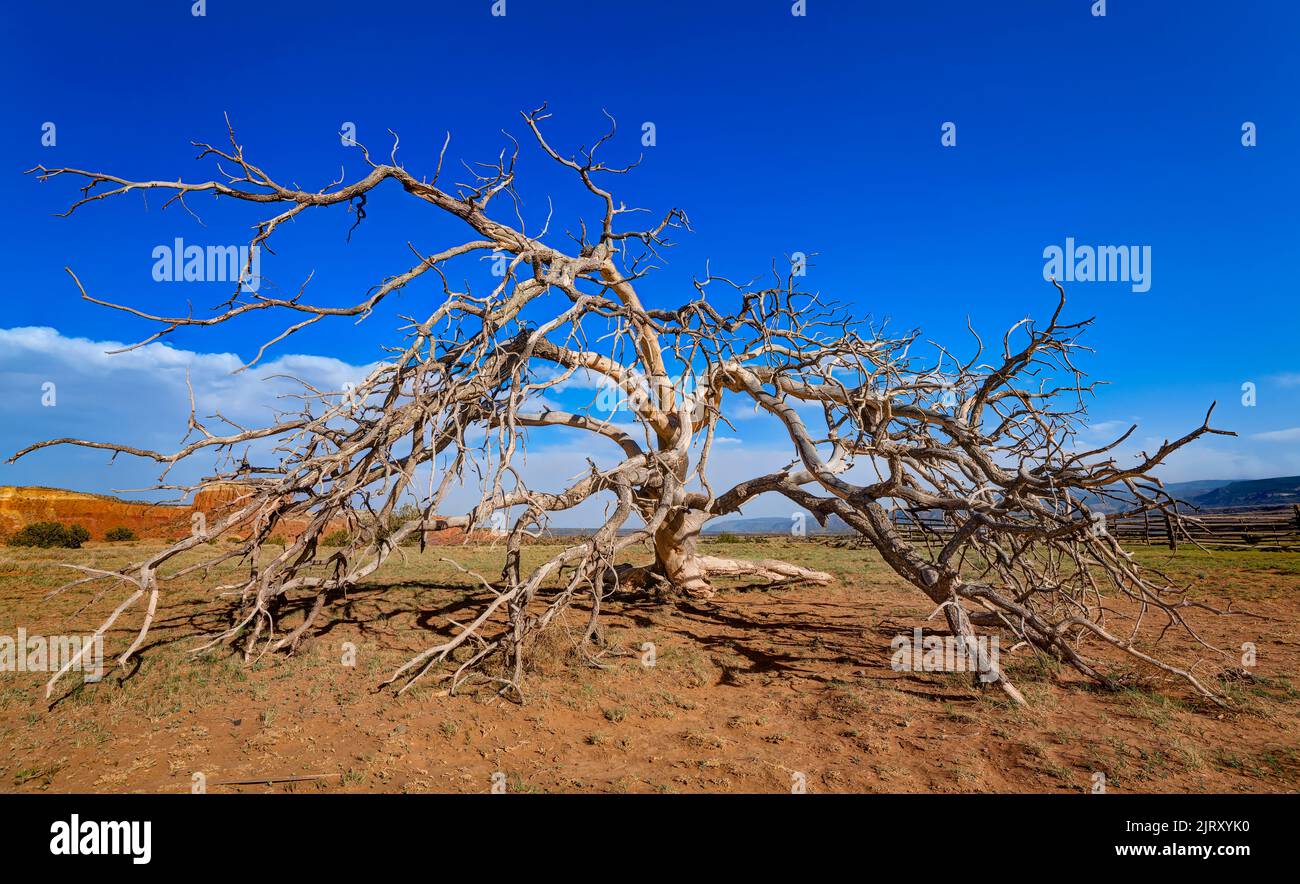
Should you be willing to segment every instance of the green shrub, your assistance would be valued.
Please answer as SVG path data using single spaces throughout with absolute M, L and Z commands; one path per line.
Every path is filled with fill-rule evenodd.
M 135 532 L 129 528 L 122 526 L 118 526 L 108 530 L 105 535 L 105 540 L 112 542 L 133 541 L 137 539 Z
M 398 508 L 385 520 L 372 521 L 367 528 L 367 535 L 377 540 L 387 539 L 409 522 L 421 520 L 422 516 L 420 509 L 413 504 L 408 503 Z M 403 538 L 399 545 L 405 547 L 419 546 L 423 532 L 415 530 Z
M 390 533 L 409 522 L 420 520 L 423 514 L 420 509 L 413 504 L 408 503 L 398 508 L 393 515 L 390 521 Z M 416 530 L 404 537 L 400 544 L 404 547 L 418 546 L 421 541 L 422 531 Z
M 732 544 L 739 543 L 740 539 L 736 534 L 724 532 L 716 535 L 716 541 L 720 543 Z
M 421 518 L 422 514 L 419 508 L 413 504 L 407 503 L 396 509 L 392 518 L 395 527 L 410 521 L 416 520 Z
M 90 537 L 89 532 L 79 524 L 67 525 L 56 522 L 39 522 L 28 525 L 7 539 L 9 546 L 49 548 L 59 547 L 68 548 L 80 548 Z
M 336 530 L 326 535 L 321 541 L 321 545 L 331 547 L 344 546 L 348 543 L 349 537 L 348 532 L 344 530 Z

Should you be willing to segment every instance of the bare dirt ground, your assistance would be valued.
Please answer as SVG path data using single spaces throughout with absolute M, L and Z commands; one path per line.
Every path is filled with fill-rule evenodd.
M 480 695 L 446 697 L 432 681 L 398 696 L 374 690 L 395 668 L 468 613 L 485 591 L 438 557 L 452 555 L 468 566 L 499 570 L 499 551 L 476 546 L 411 552 L 329 609 L 313 638 L 293 657 L 267 655 L 248 668 L 229 650 L 190 654 L 202 633 L 225 622 L 225 607 L 202 588 L 223 582 L 217 574 L 165 596 L 143 657 L 92 686 L 66 679 L 47 702 L 43 674 L 0 672 L 0 791 L 189 792 L 194 772 L 203 773 L 209 791 L 487 792 L 499 771 L 514 792 L 780 792 L 802 775 L 809 792 L 1088 792 L 1100 771 L 1110 792 L 1280 792 L 1300 789 L 1300 553 L 1136 550 L 1139 557 L 1195 585 L 1192 597 L 1245 607 L 1272 620 L 1192 614 L 1191 620 L 1219 647 L 1259 646 L 1254 678 L 1218 684 L 1234 701 L 1226 711 L 1195 698 L 1183 687 L 1135 670 L 1122 691 L 1104 691 L 1021 652 L 1002 655 L 1002 665 L 1031 702 L 1028 711 L 1009 706 L 1001 693 L 973 688 L 967 675 L 897 672 L 890 668 L 890 639 L 925 624 L 928 602 L 890 573 L 872 552 L 804 540 L 708 544 L 717 555 L 784 558 L 831 571 L 839 578 L 833 587 L 726 587 L 713 601 L 662 605 L 621 597 L 605 605 L 609 651 L 597 669 L 575 654 L 562 633 L 539 651 L 524 706 Z M 0 550 L 0 636 L 87 634 L 122 597 L 119 589 L 97 599 L 73 592 L 43 603 L 42 594 L 69 578 L 59 561 L 116 565 L 141 552 L 129 544 L 70 551 Z M 110 661 L 128 645 L 140 621 L 125 617 L 105 643 Z M 356 665 L 342 665 L 346 642 L 356 647 Z M 643 665 L 643 644 L 655 645 L 654 666 Z M 575 610 L 568 627 L 579 635 L 586 619 Z M 1192 650 L 1187 638 L 1170 636 L 1170 649 Z M 230 783 L 306 776 L 317 778 L 285 782 Z

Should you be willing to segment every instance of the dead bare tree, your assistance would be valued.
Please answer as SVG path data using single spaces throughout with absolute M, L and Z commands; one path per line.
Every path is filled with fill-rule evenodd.
M 985 362 L 985 346 L 973 329 L 974 353 L 964 362 L 937 344 L 932 353 L 916 354 L 916 334 L 894 338 L 838 325 L 825 311 L 793 306 L 791 299 L 767 298 L 745 324 L 752 342 L 745 358 L 717 365 L 715 382 L 747 395 L 784 425 L 805 470 L 776 489 L 823 520 L 835 515 L 862 534 L 896 572 L 923 591 L 944 615 L 953 634 L 974 640 L 974 625 L 1001 627 L 1035 651 L 1048 654 L 1101 683 L 1114 685 L 1101 663 L 1089 655 L 1088 646 L 1110 648 L 1189 683 L 1202 697 L 1222 699 L 1186 666 L 1167 662 L 1140 648 L 1139 635 L 1147 617 L 1160 617 L 1160 636 L 1174 626 L 1223 660 L 1227 655 L 1204 641 L 1182 616 L 1188 608 L 1208 609 L 1159 571 L 1140 567 L 1106 528 L 1107 520 L 1158 512 L 1186 536 L 1178 503 L 1151 472 L 1173 452 L 1206 434 L 1236 435 L 1210 426 L 1208 411 L 1201 426 L 1122 467 L 1114 454 L 1136 428 L 1097 448 L 1081 444 L 1087 402 L 1096 387 L 1072 361 L 1081 334 L 1092 321 L 1062 322 L 1065 292 L 1058 283 L 1059 301 L 1046 327 L 1024 319 L 1007 331 L 994 358 Z M 1018 704 L 1025 701 L 1003 673 L 994 671 L 998 683 Z M 821 420 L 810 426 L 797 404 L 818 406 Z M 1114 594 L 1132 601 L 1132 614 L 1116 611 L 1109 601 Z M 865 481 L 846 475 L 856 464 L 868 474 Z
M 1107 495 L 1122 484 L 1134 511 L 1173 508 L 1148 472 L 1173 450 L 1210 430 L 1208 424 L 1127 469 L 1097 458 L 1108 450 L 1076 451 L 1068 444 L 1089 388 L 1068 359 L 1081 324 L 1019 325 L 993 365 L 954 362 L 944 350 L 936 366 L 921 366 L 909 351 L 914 338 L 867 334 L 840 313 L 799 292 L 792 272 L 759 289 L 708 275 L 680 308 L 648 309 L 637 290 L 675 230 L 690 228 L 685 212 L 673 208 L 651 226 L 623 229 L 632 209 L 615 198 L 605 182 L 635 166 L 608 166 L 597 156 L 616 128 L 573 156 L 561 155 L 542 134 L 545 106 L 522 116 L 542 154 L 571 172 L 598 203 L 599 225 L 581 225 L 567 252 L 547 243 L 550 220 L 529 234 L 514 184 L 518 144 L 447 190 L 441 184 L 445 142 L 431 179 L 417 179 L 394 159 L 379 164 L 360 146 L 369 174 L 311 192 L 284 185 L 247 159 L 228 123 L 230 148 L 196 144 L 221 174 L 206 182 L 140 181 L 71 168 L 32 169 L 43 182 L 68 177 L 81 181 L 81 195 L 64 214 L 113 196 L 159 190 L 170 205 L 200 194 L 274 207 L 275 214 L 256 222 L 242 281 L 212 317 L 156 315 L 89 295 L 73 274 L 84 299 L 161 325 L 132 350 L 186 327 L 216 325 L 265 309 L 292 317 L 285 329 L 261 347 L 245 369 L 293 334 L 328 317 L 367 318 L 389 296 L 429 275 L 442 289 L 425 318 L 409 318 L 404 340 L 352 390 L 321 390 L 304 381 L 296 409 L 254 429 L 191 412 L 183 445 L 170 453 L 68 437 L 31 445 L 9 460 L 52 445 L 76 445 L 152 459 L 165 467 L 157 487 L 186 495 L 207 486 L 235 484 L 240 493 L 203 529 L 119 571 L 94 571 L 55 592 L 94 581 L 119 580 L 128 595 L 95 632 L 100 636 L 142 599 L 146 608 L 136 638 L 119 658 L 123 664 L 140 648 L 151 627 L 163 584 L 222 564 L 242 562 L 239 581 L 215 589 L 238 598 L 237 616 L 205 645 L 241 642 L 244 655 L 296 647 L 332 596 L 375 572 L 401 544 L 434 528 L 474 528 L 503 518 L 505 565 L 495 580 L 472 574 L 491 593 L 476 616 L 402 666 L 386 681 L 404 690 L 435 668 L 452 693 L 469 680 L 486 680 L 522 699 L 525 653 L 536 636 L 580 596 L 593 600 L 585 641 L 594 638 L 602 600 L 618 588 L 708 596 L 719 575 L 828 582 L 830 575 L 783 562 L 722 559 L 700 553 L 700 528 L 766 492 L 780 493 L 822 518 L 836 514 L 863 534 L 896 570 L 942 607 L 954 634 L 971 635 L 974 623 L 997 624 L 1098 679 L 1106 678 L 1076 647 L 1085 632 L 1211 692 L 1189 672 L 1145 653 L 1104 627 L 1103 581 L 1186 628 L 1168 584 L 1141 571 L 1093 519 L 1083 494 Z M 284 298 L 249 289 L 252 255 L 286 222 L 311 209 L 346 205 L 360 210 L 370 192 L 388 181 L 469 228 L 464 240 L 432 252 L 409 243 L 414 262 L 345 307 L 308 304 L 305 288 Z M 793 444 L 789 467 L 715 492 L 706 472 L 725 396 L 741 396 L 782 421 Z M 559 491 L 530 488 L 523 463 L 530 433 L 561 426 L 581 431 L 622 458 L 611 467 L 596 464 Z M 522 567 L 522 548 L 555 514 L 595 499 L 608 502 L 603 525 L 528 572 Z M 630 415 L 631 429 L 596 404 L 569 412 L 546 406 L 546 394 L 580 373 L 598 377 Z M 905 512 L 940 512 L 953 531 L 918 546 L 901 537 L 885 508 L 892 503 Z M 463 256 L 498 261 L 505 271 L 482 292 L 453 287 L 446 267 Z M 216 472 L 202 487 L 167 483 L 173 466 L 202 452 L 216 457 Z M 1026 380 L 1052 359 L 1071 379 L 1065 386 L 1031 388 Z M 253 443 L 271 446 L 280 462 L 255 469 L 235 455 Z M 286 632 L 277 621 L 290 597 L 309 601 L 307 617 Z M 467 512 L 447 513 L 449 494 L 465 484 L 477 488 L 477 501 Z M 320 545 L 328 525 L 348 524 L 348 544 L 331 552 Z M 267 541 L 289 519 L 307 527 L 281 549 Z M 820 406 L 825 425 L 810 429 L 792 400 Z M 852 484 L 855 463 L 880 470 L 872 485 Z M 737 307 L 724 313 L 709 287 L 726 286 Z M 643 544 L 654 552 L 646 565 L 626 561 Z M 399 507 L 413 500 L 419 517 L 396 520 Z M 179 555 L 200 551 L 199 561 L 167 568 Z M 1023 350 L 1010 345 L 1018 329 L 1030 335 Z M 222 549 L 209 544 L 224 534 L 238 539 Z M 953 396 L 946 406 L 927 403 L 945 390 Z M 1074 398 L 1068 410 L 1053 405 L 1066 392 Z

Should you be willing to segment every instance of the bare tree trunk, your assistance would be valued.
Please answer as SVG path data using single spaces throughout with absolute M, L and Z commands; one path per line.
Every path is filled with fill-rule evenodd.
M 682 510 L 672 514 L 655 533 L 653 542 L 655 558 L 652 571 L 664 578 L 675 592 L 693 597 L 709 597 L 713 595 L 713 589 L 697 552 L 699 531 L 707 518 L 705 514 Z
M 832 575 L 782 561 L 769 559 L 760 560 L 734 559 L 702 554 L 698 550 L 700 529 L 712 517 L 704 511 L 687 509 L 668 518 L 654 536 L 655 561 L 650 570 L 666 581 L 676 593 L 695 598 L 711 598 L 715 592 L 710 577 L 755 577 L 777 582 L 803 581 L 824 584 L 832 582 Z

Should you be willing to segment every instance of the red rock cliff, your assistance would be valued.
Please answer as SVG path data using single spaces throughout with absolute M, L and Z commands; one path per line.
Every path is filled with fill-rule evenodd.
M 88 530 L 93 540 L 102 540 L 106 531 L 119 526 L 130 528 L 140 537 L 165 538 L 188 532 L 190 506 L 130 502 L 111 497 L 52 488 L 0 486 L 0 533 L 10 534 L 33 522 L 51 521 L 80 524 Z

